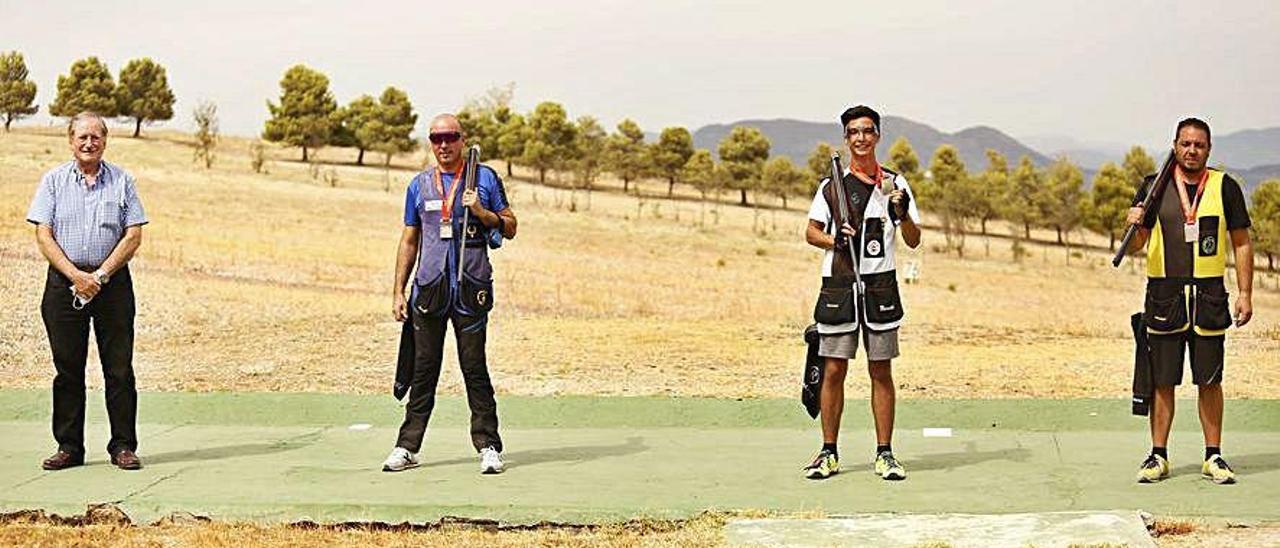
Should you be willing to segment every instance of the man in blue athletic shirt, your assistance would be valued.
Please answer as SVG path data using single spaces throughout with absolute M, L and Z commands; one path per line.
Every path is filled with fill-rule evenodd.
M 457 118 L 451 114 L 440 114 L 431 121 L 428 138 L 437 164 L 416 175 L 407 187 L 403 229 L 397 253 L 393 291 L 393 314 L 397 321 L 413 322 L 414 367 L 405 417 L 394 449 L 383 463 L 383 471 L 400 471 L 420 465 L 418 455 L 435 402 L 435 393 L 441 369 L 447 323 L 452 322 L 471 415 L 471 442 L 480 455 L 482 473 L 495 474 L 503 471 L 496 404 L 485 355 L 487 316 L 493 305 L 492 267 L 488 255 L 491 231 L 509 239 L 516 235 L 517 222 L 497 173 L 486 165 L 477 166 L 475 190 L 463 189 L 466 142 Z M 416 261 L 417 267 L 409 297 L 405 293 Z

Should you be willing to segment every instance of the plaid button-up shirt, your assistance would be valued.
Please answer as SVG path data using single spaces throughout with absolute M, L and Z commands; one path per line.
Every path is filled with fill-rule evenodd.
M 95 269 L 103 263 L 123 237 L 125 228 L 148 222 L 136 189 L 136 182 L 132 175 L 118 166 L 102 161 L 95 184 L 90 187 L 75 161 L 70 161 L 51 170 L 43 176 L 27 215 L 27 220 L 34 224 L 52 226 L 55 239 L 72 263 L 83 270 Z

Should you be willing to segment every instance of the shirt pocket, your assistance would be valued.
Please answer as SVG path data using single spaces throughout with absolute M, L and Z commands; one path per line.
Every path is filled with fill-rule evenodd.
M 98 212 L 98 223 L 100 227 L 110 229 L 119 229 L 122 223 L 123 211 L 122 202 L 115 200 L 105 200 L 99 203 Z

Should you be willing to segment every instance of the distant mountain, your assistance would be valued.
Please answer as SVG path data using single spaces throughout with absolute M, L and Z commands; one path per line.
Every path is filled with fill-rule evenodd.
M 1240 181 L 1247 195 L 1250 194 L 1263 182 L 1270 179 L 1280 179 L 1280 164 L 1257 166 L 1246 170 L 1228 169 L 1230 174 L 1244 180 Z
M 1242 130 L 1219 136 L 1214 135 L 1211 156 L 1212 161 L 1230 166 L 1238 166 L 1245 168 L 1280 165 L 1280 127 L 1273 128 Z
M 1280 127 L 1245 130 L 1214 136 L 1210 164 L 1231 166 L 1234 171 L 1248 170 L 1280 164 Z M 1069 136 L 1057 135 L 1035 135 L 1019 137 L 1021 142 L 1052 157 L 1064 155 L 1079 165 L 1095 170 L 1108 161 L 1121 163 L 1129 147 L 1122 144 L 1082 141 Z M 1158 145 L 1159 150 L 1169 145 L 1165 142 Z
M 920 158 L 922 165 L 926 166 L 938 146 L 948 144 L 956 146 L 969 171 L 983 170 L 987 163 L 985 153 L 986 149 L 994 149 L 1004 154 L 1011 164 L 1018 162 L 1021 156 L 1027 155 L 1038 165 L 1046 165 L 1052 160 L 997 129 L 986 126 L 971 127 L 955 133 L 944 133 L 930 126 L 901 117 L 885 116 L 882 120 L 883 137 L 877 148 L 877 155 L 882 160 L 888 159 L 888 149 L 899 136 L 905 136 Z M 715 153 L 719 143 L 736 126 L 749 126 L 758 128 L 771 140 L 771 154 L 787 156 L 802 166 L 818 143 L 825 142 L 841 147 L 842 138 L 838 123 L 809 122 L 790 119 L 755 119 L 723 124 L 712 124 L 700 128 L 693 133 L 695 148 L 705 148 Z
M 1053 158 L 1064 156 L 1074 163 L 1087 170 L 1097 170 L 1105 163 L 1109 161 L 1118 163 L 1122 161 L 1129 147 L 1125 145 L 1116 143 L 1086 142 L 1070 136 L 1051 134 L 1018 137 L 1020 142 Z

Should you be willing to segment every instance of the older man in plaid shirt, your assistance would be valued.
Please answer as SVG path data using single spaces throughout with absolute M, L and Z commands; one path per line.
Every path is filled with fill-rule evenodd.
M 107 127 L 102 117 L 89 111 L 74 116 L 68 125 L 69 145 L 74 158 L 44 174 L 26 218 L 35 225 L 38 248 L 50 264 L 41 308 L 56 371 L 53 383 L 53 432 L 59 450 L 42 463 L 45 470 L 58 470 L 84 464 L 85 373 L 90 325 L 92 321 L 102 363 L 111 436 L 106 448 L 114 465 L 127 470 L 139 469 L 136 429 L 137 394 L 132 364 L 135 300 L 128 263 L 140 245 L 142 225 L 148 223 L 132 176 L 120 167 L 102 160 L 107 142 Z

